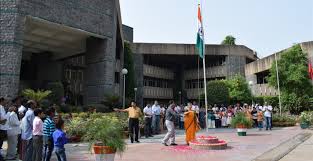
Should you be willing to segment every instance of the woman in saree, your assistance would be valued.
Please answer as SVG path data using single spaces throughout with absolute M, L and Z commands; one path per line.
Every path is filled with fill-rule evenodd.
M 198 119 L 196 114 L 195 111 L 192 110 L 192 104 L 190 103 L 189 102 L 187 106 L 187 110 L 184 114 L 184 125 L 186 133 L 186 142 L 188 146 L 189 144 L 189 142 L 195 140 L 196 136 L 196 132 L 199 131 L 200 128 L 198 123 Z

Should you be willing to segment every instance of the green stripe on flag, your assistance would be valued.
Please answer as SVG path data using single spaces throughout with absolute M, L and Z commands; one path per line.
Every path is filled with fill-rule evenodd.
M 201 37 L 199 31 L 197 34 L 196 48 L 198 53 L 201 58 L 203 58 L 203 48 L 204 50 L 203 46 L 204 47 L 202 38 Z

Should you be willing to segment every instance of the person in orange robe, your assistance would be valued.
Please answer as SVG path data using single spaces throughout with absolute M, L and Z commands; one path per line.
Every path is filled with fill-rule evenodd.
M 189 142 L 196 139 L 196 132 L 199 131 L 200 128 L 198 123 L 198 119 L 196 115 L 195 111 L 192 110 L 192 104 L 190 103 L 188 103 L 187 108 L 188 111 L 184 113 L 184 125 L 186 133 L 186 142 L 188 146 L 189 144 Z

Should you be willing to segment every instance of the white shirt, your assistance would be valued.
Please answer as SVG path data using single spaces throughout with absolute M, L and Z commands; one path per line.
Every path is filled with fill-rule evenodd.
M 197 105 L 192 105 L 192 110 L 196 112 L 198 115 L 199 113 L 199 106 Z
M 16 113 L 14 112 L 8 112 L 8 127 L 9 127 L 7 131 L 7 135 L 9 136 L 13 136 L 16 135 L 21 134 L 20 124 L 20 120 L 19 122 L 18 117 Z
M 143 111 L 144 114 L 148 114 L 148 116 L 145 115 L 145 117 L 147 117 L 151 118 L 152 116 L 152 108 L 147 106 L 146 106 Z
M 265 110 L 264 115 L 266 117 L 271 117 L 271 113 L 273 108 L 271 107 L 273 106 L 267 105 L 269 106 L 264 106 L 263 109 L 264 112 Z
M 7 116 L 4 108 L 1 104 L 0 107 L 0 120 L 4 120 L 7 119 Z M 7 125 L 7 121 L 6 124 L 2 125 L 1 123 L 0 126 L 0 130 L 7 130 L 8 129 Z
M 26 111 L 26 106 L 25 108 L 22 104 L 18 109 L 18 113 L 22 113 Z
M 161 111 L 160 105 L 155 105 L 155 103 L 152 107 L 152 111 L 153 115 L 160 115 Z
M 166 111 L 166 110 L 163 106 L 161 109 L 161 112 L 164 116 Z
M 182 112 L 181 111 L 181 107 L 180 106 L 177 106 L 173 109 L 178 113 Z

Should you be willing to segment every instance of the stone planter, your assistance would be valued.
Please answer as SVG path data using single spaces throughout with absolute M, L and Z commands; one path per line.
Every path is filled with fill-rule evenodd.
M 309 126 L 309 123 L 303 122 L 301 124 L 300 122 L 300 126 L 302 129 L 306 129 L 309 128 L 310 124 Z
M 237 132 L 238 136 L 246 136 L 247 128 L 237 128 Z

